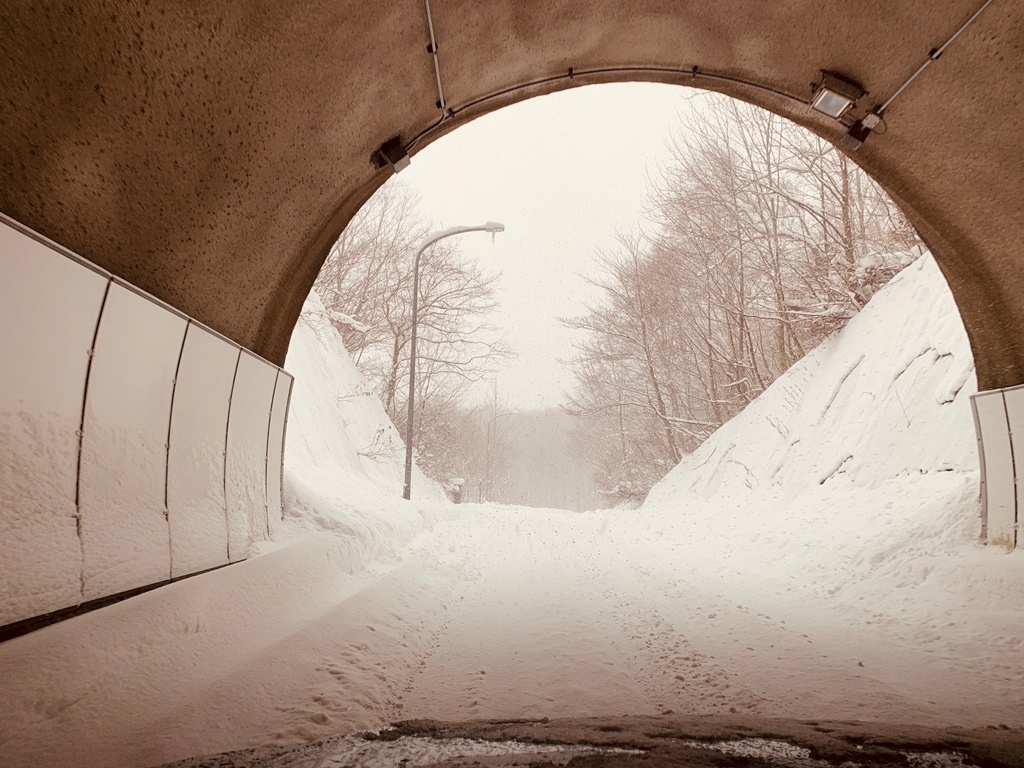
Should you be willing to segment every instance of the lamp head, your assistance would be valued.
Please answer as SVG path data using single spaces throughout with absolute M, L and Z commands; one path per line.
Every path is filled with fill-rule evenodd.
M 492 221 L 489 221 L 484 224 L 484 231 L 489 232 L 493 234 L 498 232 L 502 232 L 505 230 L 505 226 L 501 223 Z
M 857 100 L 865 94 L 865 89 L 858 83 L 844 76 L 834 72 L 822 71 L 821 80 L 816 87 L 810 105 L 813 109 L 838 120 L 852 107 Z

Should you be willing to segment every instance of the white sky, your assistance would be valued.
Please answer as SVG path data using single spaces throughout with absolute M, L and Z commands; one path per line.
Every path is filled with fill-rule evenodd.
M 572 333 L 561 326 L 557 318 L 582 314 L 586 287 L 579 273 L 590 273 L 595 249 L 613 249 L 615 231 L 628 231 L 642 219 L 649 172 L 654 177 L 666 154 L 666 142 L 688 90 L 673 86 L 635 83 L 584 87 L 523 102 L 477 119 L 420 151 L 398 178 L 421 195 L 420 213 L 438 227 L 479 224 L 492 219 L 507 226 L 492 248 L 489 234 L 460 235 L 458 246 L 487 270 L 503 272 L 496 289 L 501 308 L 495 322 L 507 330 L 507 338 L 519 355 L 498 374 L 499 389 L 517 408 L 556 406 L 573 380 L 559 360 L 572 357 Z

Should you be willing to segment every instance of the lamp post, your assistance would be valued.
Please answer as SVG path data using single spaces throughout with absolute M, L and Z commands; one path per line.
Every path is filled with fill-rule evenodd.
M 414 259 L 414 278 L 412 308 L 409 376 L 406 435 L 406 453 L 403 498 L 407 500 L 411 499 L 413 447 L 414 393 L 415 383 L 419 280 L 419 267 L 421 257 L 427 248 L 439 241 L 446 238 L 470 232 L 480 231 L 489 232 L 493 235 L 504 230 L 504 224 L 489 221 L 482 225 L 454 227 L 430 234 L 421 243 Z

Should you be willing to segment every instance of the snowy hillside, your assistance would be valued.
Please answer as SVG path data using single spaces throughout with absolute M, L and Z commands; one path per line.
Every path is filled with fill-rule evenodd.
M 841 333 L 819 346 L 783 375 L 762 396 L 724 426 L 653 489 L 647 503 L 662 507 L 683 490 L 707 497 L 725 489 L 788 501 L 802 494 L 839 486 L 873 489 L 898 478 L 948 471 L 973 482 L 978 462 L 969 398 L 976 390 L 972 355 L 956 306 L 932 257 L 924 256 L 896 276 Z
M 413 504 L 401 500 L 404 466 L 404 442 L 368 384 L 352 362 L 316 293 L 308 297 L 291 342 L 285 368 L 296 376 L 290 409 L 286 439 L 284 492 L 286 517 L 301 527 L 340 534 L 353 558 L 353 569 L 382 547 L 398 546 L 424 527 L 424 511 L 446 500 L 440 488 L 414 467 Z
M 969 655 L 994 653 L 1002 645 L 1021 644 L 1017 617 L 1003 614 L 1002 603 L 1024 586 L 1021 554 L 980 546 L 979 467 L 969 397 L 977 389 L 970 350 L 955 304 L 930 254 L 905 269 L 835 338 L 813 351 L 653 488 L 642 508 L 653 533 L 689 541 L 687 558 L 695 567 L 723 572 L 740 559 L 744 569 L 781 584 L 809 584 L 817 594 L 862 612 L 866 622 L 897 627 L 900 639 L 970 646 Z M 988 625 L 989 643 L 978 643 L 978 627 Z

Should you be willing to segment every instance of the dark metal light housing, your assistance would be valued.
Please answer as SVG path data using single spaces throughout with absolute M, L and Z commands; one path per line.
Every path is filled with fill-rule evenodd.
M 840 146 L 850 151 L 854 151 L 860 148 L 871 132 L 871 128 L 867 127 L 862 121 L 858 121 L 848 130 L 847 134 L 840 139 Z
M 395 136 L 381 145 L 377 151 L 378 159 L 377 163 L 378 167 L 384 167 L 385 163 L 391 165 L 397 173 L 410 165 L 411 160 L 405 149 L 400 137 Z
M 812 108 L 834 119 L 839 120 L 854 105 L 857 100 L 865 94 L 865 89 L 855 81 L 833 72 L 822 71 L 822 77 L 815 90 L 810 104 Z

